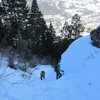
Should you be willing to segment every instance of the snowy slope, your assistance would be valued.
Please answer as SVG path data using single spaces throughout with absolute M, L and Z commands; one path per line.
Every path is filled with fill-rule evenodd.
M 78 39 L 74 42 L 71 45 L 68 49 L 62 56 L 61 64 L 62 68 L 65 72 L 63 76 L 60 79 L 56 80 L 55 77 L 55 73 L 51 67 L 49 66 L 38 66 L 33 73 L 31 77 L 30 74 L 18 71 L 16 71 L 7 78 L 4 80 L 0 79 L 0 100 L 100 100 L 100 65 L 99 61 L 100 57 L 100 50 L 97 48 L 93 47 L 90 43 L 91 43 L 90 38 L 89 36 L 86 36 L 79 39 Z M 46 74 L 46 79 L 41 81 L 39 77 L 41 70 L 45 70 Z M 7 68 L 6 72 L 9 73 L 13 72 L 14 70 Z M 27 74 L 28 78 L 22 77 L 22 74 Z M 7 65 L 7 61 L 5 60 L 2 65 Z M 0 68 L 1 69 L 0 72 L 4 69 L 2 68 Z

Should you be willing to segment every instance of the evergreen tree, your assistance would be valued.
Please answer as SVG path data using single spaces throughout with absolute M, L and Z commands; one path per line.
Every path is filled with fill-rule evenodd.
M 0 20 L 4 19 L 3 18 L 6 14 L 5 10 L 2 6 L 2 2 L 0 5 Z
M 4 28 L 2 20 L 6 14 L 4 9 L 3 8 L 1 3 L 0 5 L 0 46 L 2 46 L 2 42 L 4 38 L 4 33 L 5 35 L 4 31 Z
M 6 40 L 8 45 L 15 46 L 16 45 L 16 41 L 15 41 L 17 37 L 15 36 L 18 34 L 18 30 L 22 30 L 20 31 L 24 33 L 20 33 L 23 34 L 25 33 L 23 32 L 26 26 L 26 18 L 29 11 L 29 10 L 26 4 L 28 3 L 24 0 L 4 0 L 2 1 L 3 3 L 3 8 L 4 6 L 7 13 L 7 16 L 4 20 L 4 24 L 7 29 L 6 36 L 7 34 L 6 38 L 7 36 Z
M 72 34 L 73 30 L 72 29 L 72 25 L 68 25 L 68 24 L 67 20 L 64 24 L 64 25 L 61 31 L 62 33 L 62 35 L 63 37 L 68 39 L 68 40 L 72 38 Z
M 1 22 L 2 17 L 1 19 L 2 13 L 2 8 L 0 4 L 0 44 L 1 42 L 2 37 L 1 39 L 2 35 L 1 37 L 2 34 L 3 28 L 2 20 Z
M 80 18 L 82 18 L 77 14 L 75 14 L 72 18 L 72 22 L 71 23 L 73 32 L 72 33 L 73 37 L 76 38 L 80 37 L 81 32 L 85 31 L 84 30 L 84 27 L 82 23 Z
M 45 33 L 45 38 L 41 41 L 43 41 L 43 44 L 45 48 L 45 55 L 48 55 L 53 56 L 55 54 L 53 53 L 55 48 L 54 47 L 54 43 L 56 35 L 55 37 L 55 31 L 53 27 L 52 23 L 51 21 L 48 29 Z
M 32 51 L 36 54 L 41 55 L 42 54 L 42 50 L 44 50 L 43 44 L 42 40 L 45 39 L 45 32 L 47 29 L 46 23 L 40 10 L 39 9 L 38 5 L 36 0 L 33 0 L 32 2 L 31 11 L 30 11 L 28 24 L 27 31 L 29 32 L 29 36 L 27 37 L 29 40 L 29 44 Z
M 3 0 L 3 7 L 5 8 L 7 15 L 7 16 L 4 20 L 4 25 L 6 30 L 5 35 L 5 39 L 3 39 L 7 42 L 4 42 L 4 44 L 7 48 L 10 44 L 10 46 L 16 47 L 16 49 L 21 56 L 21 58 L 23 58 L 25 60 L 29 60 L 33 57 L 29 54 L 31 54 L 29 49 L 28 48 L 28 40 L 27 40 L 23 37 L 27 36 L 26 37 L 28 36 L 28 32 L 26 32 L 26 29 L 28 25 L 27 24 L 28 16 L 29 12 L 29 8 L 28 8 L 26 0 Z
M 5 38 L 3 42 L 3 44 L 6 48 L 8 45 L 12 45 L 13 43 L 13 38 L 15 38 L 15 33 L 11 30 L 14 30 L 13 27 L 15 26 L 11 24 L 13 23 L 13 22 L 14 16 L 13 18 L 14 15 L 12 11 L 13 11 L 13 5 L 14 1 L 13 3 L 9 0 L 2 0 L 2 4 L 4 5 L 2 5 L 5 10 L 7 14 L 7 15 L 4 19 L 5 35 Z M 12 27 L 10 26 L 14 26 Z
M 0 21 L 0 44 L 1 44 L 3 37 L 3 25 L 1 19 Z
M 77 14 L 75 14 L 72 18 L 71 23 L 72 24 L 68 25 L 68 21 L 67 23 L 66 21 L 61 31 L 64 36 L 68 39 L 75 39 L 81 36 L 81 32 L 85 31 L 84 30 L 84 27 L 82 23 L 79 15 Z

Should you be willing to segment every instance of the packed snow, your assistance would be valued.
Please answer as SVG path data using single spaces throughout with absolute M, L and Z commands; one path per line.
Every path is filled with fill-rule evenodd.
M 1 75 L 0 82 L 0 100 L 100 100 L 100 61 L 99 63 L 100 55 L 100 49 L 92 46 L 91 43 L 90 36 L 85 36 L 78 39 L 70 45 L 68 49 L 63 53 L 61 61 L 61 69 L 64 70 L 64 74 L 60 79 L 56 80 L 56 73 L 55 73 L 53 68 L 49 65 L 39 65 L 34 69 L 28 69 L 27 72 L 22 72 L 19 70 L 16 71 L 7 67 L 7 59 L 5 58 L 1 59 L 0 70 Z M 46 73 L 46 77 L 44 80 L 40 80 L 40 73 L 43 69 Z

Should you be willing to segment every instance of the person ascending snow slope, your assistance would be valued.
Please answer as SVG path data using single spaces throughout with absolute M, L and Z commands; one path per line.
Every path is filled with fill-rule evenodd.
M 59 64 L 54 66 L 54 70 L 56 73 L 56 79 L 59 79 L 62 75 L 60 71 L 61 71 L 63 70 L 60 70 L 60 65 Z M 65 71 L 63 71 L 63 72 L 64 72 Z
M 40 74 L 40 78 L 41 80 L 45 79 L 45 71 L 43 69 Z

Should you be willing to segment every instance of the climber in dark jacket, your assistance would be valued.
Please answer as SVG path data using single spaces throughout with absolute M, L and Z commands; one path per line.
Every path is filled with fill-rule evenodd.
M 60 69 L 60 65 L 58 64 L 59 65 L 55 65 L 54 70 L 56 73 L 56 79 L 59 79 L 62 75 L 60 71 L 62 71 Z
M 43 69 L 40 74 L 40 78 L 41 80 L 45 79 L 45 71 Z

